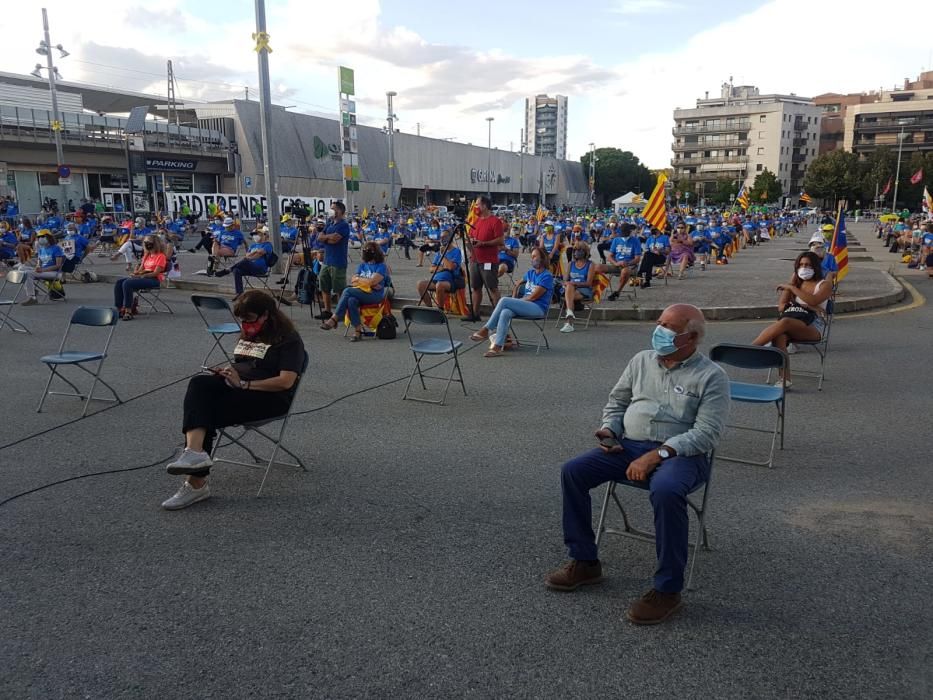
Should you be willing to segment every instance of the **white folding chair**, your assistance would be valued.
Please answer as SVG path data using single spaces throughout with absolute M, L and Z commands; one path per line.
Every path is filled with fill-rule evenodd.
M 57 354 L 43 356 L 39 359 L 50 369 L 49 378 L 36 411 L 40 413 L 47 396 L 52 395 L 71 396 L 82 399 L 85 403 L 82 417 L 86 416 L 91 400 L 122 403 L 116 392 L 100 375 L 118 319 L 118 311 L 114 308 L 81 306 L 73 312 Z M 106 341 L 101 351 L 65 350 L 66 345 L 71 329 L 75 326 L 110 328 Z M 85 394 L 58 370 L 63 366 L 74 366 L 94 378 L 90 390 Z M 49 391 L 52 381 L 56 377 L 72 388 L 74 393 Z M 113 399 L 96 397 L 93 394 L 98 382 L 107 387 L 113 395 Z M 93 370 L 84 366 L 87 363 L 97 363 Z
M 8 271 L 0 288 L 0 329 L 8 325 L 12 331 L 31 334 L 27 327 L 12 317 L 12 311 L 18 302 L 21 294 L 25 291 L 26 276 L 24 272 L 20 270 L 12 270 Z M 11 298 L 6 298 L 6 289 L 8 285 L 17 287 L 15 293 Z
M 656 540 L 655 532 L 638 529 L 632 526 L 630 518 L 617 493 L 617 486 L 626 486 L 646 491 L 650 489 L 650 480 L 634 481 L 624 480 L 608 482 L 606 488 L 596 530 L 596 545 L 598 546 L 603 534 L 626 537 L 654 544 Z M 685 586 L 686 590 L 695 590 L 692 586 L 693 574 L 698 551 L 701 547 L 707 551 L 711 549 L 706 522 L 710 486 L 715 453 L 711 452 L 707 457 L 709 464 L 709 475 L 705 481 L 697 486 L 691 494 L 703 489 L 702 497 L 698 501 L 687 496 L 686 503 L 697 519 L 696 535 L 693 542 L 689 543 L 692 553 L 689 561 Z M 623 526 L 621 530 L 608 527 L 607 522 L 610 503 L 610 498 L 614 501 L 623 519 Z
M 288 424 L 292 416 L 292 410 L 302 381 L 307 371 L 309 360 L 308 352 L 305 352 L 302 370 L 292 390 L 292 399 L 286 412 L 280 416 L 219 428 L 210 457 L 214 463 L 225 463 L 254 468 L 262 469 L 265 461 L 264 475 L 257 493 L 257 498 L 261 493 L 274 463 L 308 472 L 307 468 L 301 459 L 282 444 Z M 243 440 L 249 435 L 255 435 L 274 445 L 269 459 L 260 458 Z M 253 462 L 245 462 L 216 456 L 218 449 L 235 444 L 249 454 Z M 281 421 L 277 433 L 264 431 L 262 427 Z M 275 459 L 281 450 L 296 462 L 285 462 Z M 243 430 L 239 435 L 233 435 L 229 430 L 237 426 Z M 226 439 L 226 443 L 221 442 Z
M 408 337 L 415 364 L 403 394 L 402 399 L 444 405 L 450 384 L 454 382 L 460 383 L 465 396 L 467 394 L 459 361 L 459 351 L 464 343 L 453 339 L 446 315 L 443 311 L 434 307 L 408 306 L 403 307 L 401 311 L 406 333 Z M 426 391 L 425 378 L 442 380 L 446 382 L 441 399 L 430 399 L 408 395 L 415 375 L 419 378 L 423 390 Z M 448 377 L 442 377 L 425 374 L 421 364 L 425 357 L 435 357 L 449 355 L 452 365 Z M 416 341 L 411 330 L 411 325 L 421 325 L 444 326 L 448 337 L 434 337 Z M 453 377 L 456 372 L 458 378 Z

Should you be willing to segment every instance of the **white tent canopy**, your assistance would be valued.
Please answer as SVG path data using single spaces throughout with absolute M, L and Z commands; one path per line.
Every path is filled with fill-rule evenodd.
M 644 195 L 640 195 L 631 191 L 611 201 L 613 208 L 617 213 L 623 210 L 634 207 L 640 209 L 646 205 L 647 201 Z

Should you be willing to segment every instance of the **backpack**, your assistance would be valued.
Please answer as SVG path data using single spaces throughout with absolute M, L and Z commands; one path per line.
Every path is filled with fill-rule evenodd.
M 317 277 L 311 269 L 307 268 L 302 268 L 299 272 L 295 289 L 296 296 L 299 304 L 306 305 L 310 305 L 314 298 L 317 287 Z
M 397 330 L 398 324 L 397 320 L 392 313 L 383 316 L 377 326 L 375 333 L 376 337 L 380 339 L 395 339 L 397 335 L 396 328 Z

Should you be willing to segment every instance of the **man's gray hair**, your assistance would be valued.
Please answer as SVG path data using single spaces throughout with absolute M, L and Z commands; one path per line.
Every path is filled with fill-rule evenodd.
M 684 331 L 689 333 L 693 332 L 697 332 L 697 342 L 701 343 L 705 336 L 705 318 L 701 317 L 699 318 L 692 318 L 688 320 Z

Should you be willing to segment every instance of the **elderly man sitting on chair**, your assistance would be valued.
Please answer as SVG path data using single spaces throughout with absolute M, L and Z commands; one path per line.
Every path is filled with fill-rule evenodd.
M 562 469 L 564 539 L 572 560 L 546 576 L 545 586 L 558 591 L 573 591 L 580 586 L 599 583 L 604 579 L 592 525 L 590 490 L 608 481 L 649 482 L 650 500 L 653 508 L 658 562 L 652 589 L 629 607 L 627 618 L 635 624 L 657 624 L 681 607 L 681 597 L 688 554 L 688 517 L 686 496 L 708 479 L 710 466 L 707 455 L 719 444 L 730 402 L 729 381 L 725 372 L 697 350 L 706 329 L 702 312 L 692 305 L 676 304 L 664 309 L 651 338 L 652 349 L 640 352 L 631 359 L 609 397 L 596 435 L 598 447 L 567 462 Z

